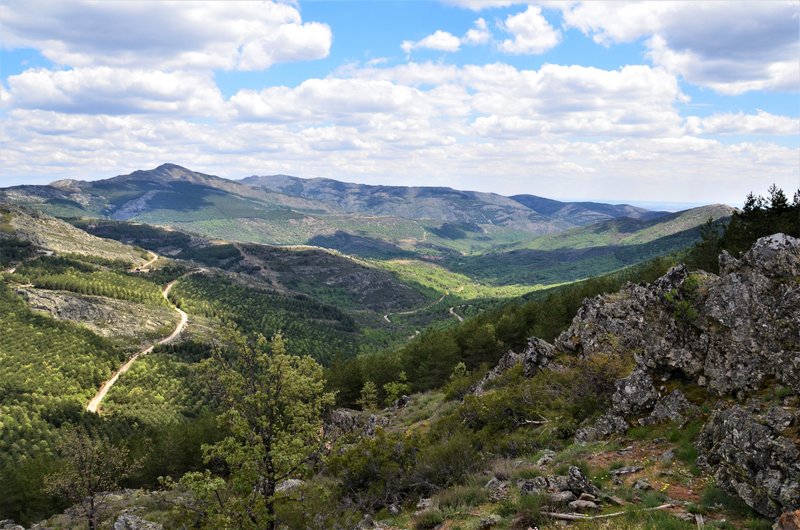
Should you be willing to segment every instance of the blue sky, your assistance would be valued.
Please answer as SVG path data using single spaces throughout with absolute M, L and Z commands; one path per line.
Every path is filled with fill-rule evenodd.
M 572 199 L 738 204 L 750 189 L 762 194 L 773 181 L 790 191 L 800 187 L 800 4 L 796 2 L 540 2 L 449 0 L 445 2 L 59 2 L 14 0 L 0 4 L 0 185 L 49 182 L 61 178 L 104 178 L 169 162 L 230 178 L 276 173 L 383 184 L 441 185 L 507 194 L 524 193 Z

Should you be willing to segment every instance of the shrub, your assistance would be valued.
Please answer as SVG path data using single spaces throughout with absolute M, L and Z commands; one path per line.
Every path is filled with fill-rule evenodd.
M 432 529 L 444 522 L 445 518 L 441 510 L 437 509 L 430 509 L 421 513 L 414 518 L 414 528 L 418 530 L 427 530 Z
M 416 464 L 412 474 L 412 481 L 420 491 L 432 491 L 455 484 L 476 468 L 480 461 L 479 455 L 473 447 L 469 436 L 463 432 L 453 434 L 448 438 L 423 448 L 418 454 Z

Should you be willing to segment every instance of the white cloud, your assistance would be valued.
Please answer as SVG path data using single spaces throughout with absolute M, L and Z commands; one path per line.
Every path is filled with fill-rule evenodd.
M 328 56 L 332 39 L 331 30 L 327 25 L 315 22 L 303 22 L 296 7 L 276 2 L 201 2 L 185 1 L 133 2 L 95 2 L 83 1 L 55 2 L 43 0 L 11 0 L 0 4 L 0 22 L 3 28 L 3 47 L 32 47 L 40 50 L 44 56 L 58 64 L 80 67 L 99 66 L 157 69 L 223 69 L 260 70 L 276 63 L 317 59 Z
M 9 111 L 5 126 L 0 132 L 0 146 L 4 154 L 0 167 L 4 186 L 13 177 L 29 180 L 34 176 L 50 179 L 66 177 L 100 178 L 156 166 L 167 160 L 202 171 L 229 177 L 257 174 L 285 173 L 303 176 L 324 176 L 375 183 L 442 185 L 512 194 L 525 192 L 557 197 L 583 197 L 647 200 L 657 196 L 664 201 L 740 201 L 750 189 L 765 190 L 773 181 L 785 189 L 795 189 L 798 179 L 798 150 L 773 144 L 744 142 L 728 145 L 712 140 L 679 135 L 667 138 L 622 137 L 589 142 L 562 137 L 521 136 L 504 140 L 443 133 L 435 121 L 414 131 L 414 120 L 402 120 L 402 127 L 385 114 L 386 121 L 373 124 L 371 129 L 342 125 L 297 126 L 287 123 L 198 123 L 158 116 L 93 116 L 20 109 Z
M 492 35 L 488 28 L 486 21 L 481 17 L 474 22 L 474 27 L 469 30 L 462 39 L 462 43 L 470 45 L 479 45 L 488 43 L 491 39 Z
M 401 47 L 407 55 L 413 50 L 418 49 L 429 49 L 447 52 L 454 52 L 459 50 L 461 43 L 461 39 L 450 33 L 442 30 L 436 30 L 433 34 L 429 35 L 418 41 L 413 41 L 407 40 L 402 42 Z
M 800 5 L 796 2 L 672 2 L 584 2 L 562 7 L 564 26 L 576 28 L 593 37 L 596 42 L 607 45 L 634 41 L 645 37 L 651 61 L 692 83 L 713 88 L 717 92 L 734 95 L 753 90 L 800 90 L 800 40 L 797 33 L 800 20 Z
M 15 107 L 57 111 L 68 113 L 101 114 L 119 114 L 142 113 L 193 114 L 208 117 L 220 114 L 225 104 L 221 94 L 211 75 L 197 72 L 168 72 L 101 67 L 91 67 L 60 71 L 53 71 L 45 69 L 30 69 L 8 78 L 10 104 Z
M 774 135 L 795 136 L 800 135 L 800 118 L 793 118 L 771 114 L 759 109 L 755 114 L 746 114 L 742 112 L 714 114 L 710 116 L 701 118 L 697 117 L 691 117 L 687 119 L 687 130 L 692 134 L 721 135 Z
M 502 51 L 512 54 L 541 54 L 561 43 L 561 32 L 553 28 L 543 16 L 540 8 L 536 6 L 529 6 L 524 12 L 514 15 L 509 15 L 500 26 L 504 31 L 512 34 L 513 38 L 502 41 L 499 46 Z

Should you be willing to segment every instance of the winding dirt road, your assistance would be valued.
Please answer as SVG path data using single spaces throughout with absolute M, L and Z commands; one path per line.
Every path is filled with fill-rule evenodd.
M 86 410 L 92 413 L 97 413 L 99 407 L 108 392 L 117 381 L 120 376 L 129 370 L 136 360 L 140 357 L 153 351 L 154 346 L 168 344 L 174 341 L 186 327 L 188 323 L 188 315 L 182 310 L 172 304 L 169 300 L 168 295 L 172 288 L 178 280 L 178 278 L 165 286 L 162 292 L 162 296 L 169 302 L 172 307 L 180 316 L 180 320 L 175 329 L 169 336 L 135 354 L 117 370 L 111 378 L 103 384 L 96 394 L 88 404 Z M 154 262 L 157 257 L 150 262 Z
M 449 313 L 457 319 L 458 319 L 459 322 L 463 322 L 464 320 L 465 319 L 454 311 L 454 307 L 450 307 L 449 309 Z
M 147 251 L 152 257 L 152 259 L 144 264 L 139 266 L 135 266 L 130 270 L 133 272 L 145 272 L 149 270 L 150 266 L 158 260 L 159 256 L 155 253 L 151 251 Z

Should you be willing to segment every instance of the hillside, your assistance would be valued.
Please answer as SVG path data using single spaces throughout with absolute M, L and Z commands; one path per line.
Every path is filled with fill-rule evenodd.
M 464 284 L 474 284 L 482 299 L 495 297 L 493 289 L 514 286 L 517 293 L 601 274 L 688 247 L 699 238 L 699 228 L 709 217 L 723 221 L 732 210 L 720 204 L 669 214 L 629 206 L 586 202 L 561 202 L 531 195 L 504 197 L 496 194 L 427 187 L 375 186 L 347 183 L 326 179 L 301 179 L 284 175 L 255 177 L 234 181 L 196 172 L 168 163 L 154 169 L 90 182 L 60 181 L 48 186 L 23 186 L 0 190 L 0 197 L 64 217 L 148 223 L 173 230 L 172 234 L 158 233 L 159 245 L 136 244 L 164 254 L 192 260 L 191 253 L 228 255 L 234 268 L 241 250 L 210 243 L 216 239 L 234 244 L 301 245 L 331 249 L 370 261 L 370 273 L 351 276 L 379 286 L 386 282 L 370 280 L 377 269 L 397 270 L 396 263 L 407 262 L 403 267 L 405 279 L 422 284 L 432 265 L 467 279 L 437 292 L 441 295 Z M 330 287 L 327 295 L 317 288 L 295 286 L 301 291 L 335 300 L 337 279 L 313 275 Z M 361 304 L 369 298 L 387 300 L 379 287 L 373 295 L 352 297 L 352 302 Z M 413 303 L 401 296 L 397 307 L 385 307 L 389 311 L 407 311 Z M 274 273 L 264 273 L 264 281 L 279 280 Z M 178 244 L 173 250 L 166 240 Z M 271 259 L 280 255 L 271 250 Z
M 799 300 L 795 279 L 800 273 L 800 240 L 780 234 L 759 240 L 740 260 L 722 253 L 719 276 L 675 266 L 652 283 L 627 284 L 622 290 L 585 299 L 568 328 L 551 344 L 535 337 L 503 355 L 489 373 L 458 365 L 444 387 L 408 396 L 384 408 L 365 404 L 365 411 L 339 409 L 329 414 L 325 429 L 334 437 L 323 461 L 301 479 L 290 479 L 281 487 L 276 518 L 289 528 L 322 527 L 405 529 L 454 528 L 537 528 L 619 529 L 772 528 L 772 520 L 791 521 L 800 505 L 796 488 L 798 459 L 798 372 L 784 369 L 800 354 L 794 310 Z M 204 517 L 193 510 L 184 485 L 150 496 L 133 490 L 117 494 L 103 516 L 109 525 L 133 517 L 140 525 L 153 520 L 171 529 L 186 517 L 207 528 Z M 46 524 L 75 525 L 75 516 L 68 513 L 51 518 Z M 285 494 L 304 496 L 301 507 Z M 740 296 L 731 298 L 733 284 Z

